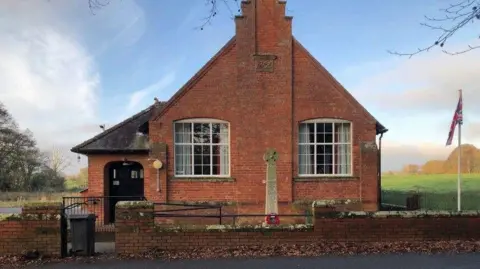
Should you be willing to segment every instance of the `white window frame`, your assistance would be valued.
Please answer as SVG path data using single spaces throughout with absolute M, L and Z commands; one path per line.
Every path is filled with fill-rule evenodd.
M 230 123 L 227 121 L 211 118 L 193 118 L 189 119 L 178 120 L 173 122 L 173 131 L 174 157 L 174 176 L 180 178 L 216 178 L 214 177 L 223 178 L 230 177 L 231 173 L 231 152 L 230 137 L 231 133 Z M 191 123 L 192 125 L 195 123 L 207 123 L 212 124 L 216 123 L 227 124 L 227 132 L 228 130 L 227 138 L 227 142 L 220 144 L 210 142 L 203 145 L 210 145 L 210 170 L 212 174 L 213 168 L 213 160 L 212 162 L 213 154 L 213 145 L 224 145 L 228 146 L 228 167 L 227 174 L 217 175 L 209 174 L 211 175 L 198 175 L 190 174 L 192 175 L 177 174 L 176 168 L 176 164 L 175 145 L 192 145 L 192 159 L 191 163 L 192 167 L 192 173 L 194 170 L 194 158 L 195 154 L 193 149 L 194 145 L 202 145 L 200 144 L 194 144 L 193 141 L 189 143 L 178 143 L 174 140 L 176 139 L 175 126 L 176 123 Z M 212 137 L 212 128 L 210 128 L 210 137 Z M 193 125 L 192 127 L 192 135 L 193 133 Z
M 314 119 L 302 121 L 298 123 L 297 129 L 298 133 L 297 144 L 297 156 L 298 166 L 297 164 L 298 175 L 301 177 L 344 177 L 353 176 L 353 123 L 350 121 L 341 119 L 325 118 L 317 118 L 319 119 Z M 315 135 L 315 140 L 316 140 L 317 127 L 316 123 L 333 123 L 331 124 L 340 123 L 348 123 L 350 127 L 350 132 L 349 143 L 336 143 L 335 141 L 331 143 L 319 143 L 315 141 L 313 143 L 300 143 L 300 126 L 303 124 L 307 124 L 309 123 L 314 123 L 315 125 L 314 129 Z M 317 168 L 316 164 L 317 162 L 316 145 L 332 145 L 332 154 L 333 158 L 332 162 L 333 172 L 335 165 L 335 146 L 340 144 L 349 144 L 350 150 L 350 173 L 344 174 L 321 174 L 317 173 Z M 300 155 L 299 146 L 301 145 L 314 145 L 314 169 L 314 173 L 310 174 L 300 174 Z M 332 128 L 332 136 L 335 137 L 335 128 Z

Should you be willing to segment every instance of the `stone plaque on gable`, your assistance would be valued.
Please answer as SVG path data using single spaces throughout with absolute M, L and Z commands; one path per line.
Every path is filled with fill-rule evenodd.
M 256 54 L 258 55 L 254 55 L 255 63 L 255 67 L 257 72 L 273 72 L 274 70 L 274 63 L 277 57 L 274 55 L 260 55 Z

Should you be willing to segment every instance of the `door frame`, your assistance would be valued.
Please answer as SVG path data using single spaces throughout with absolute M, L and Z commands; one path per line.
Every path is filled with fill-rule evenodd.
M 104 179 L 104 192 L 105 196 L 104 207 L 104 224 L 110 224 L 115 222 L 115 204 L 120 201 L 126 201 L 143 199 L 145 192 L 145 173 L 143 165 L 139 162 L 133 161 L 113 161 L 105 164 Z M 113 179 L 114 180 L 120 175 L 117 171 L 117 169 L 128 169 L 128 173 L 127 173 L 130 177 L 118 180 L 133 180 L 140 181 L 141 187 L 141 194 L 123 194 L 119 195 L 112 190 Z M 135 179 L 132 176 L 132 171 L 137 171 Z M 126 197 L 123 200 L 122 197 Z

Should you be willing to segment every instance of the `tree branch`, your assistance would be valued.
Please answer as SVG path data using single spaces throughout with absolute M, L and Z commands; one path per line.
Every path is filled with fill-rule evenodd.
M 425 16 L 425 19 L 431 23 L 421 23 L 422 26 L 441 32 L 434 43 L 428 46 L 422 48 L 418 48 L 417 51 L 409 53 L 402 53 L 388 50 L 388 53 L 400 56 L 409 56 L 409 58 L 420 53 L 428 51 L 433 48 L 438 46 L 443 48 L 453 35 L 454 36 L 461 29 L 469 23 L 473 23 L 476 20 L 480 20 L 480 0 L 462 0 L 455 4 L 450 4 L 450 6 L 439 10 L 444 13 L 444 17 L 438 18 Z M 441 50 L 445 53 L 451 55 L 456 55 L 468 52 L 474 49 L 480 48 L 480 46 L 475 46 L 469 45 L 467 49 L 455 52 L 450 52 L 446 50 Z M 451 24 L 447 27 L 442 25 L 429 24 L 432 23 L 438 23 L 441 22 Z
M 232 18 L 233 20 L 234 14 L 229 3 L 230 1 L 234 1 L 237 4 L 238 12 L 240 12 L 239 1 L 240 0 L 205 0 L 206 2 L 206 6 L 210 6 L 208 14 L 208 16 L 203 19 L 203 22 L 201 26 L 200 26 L 196 28 L 202 30 L 204 29 L 206 25 L 210 25 L 212 20 L 217 16 L 219 11 L 218 8 L 219 2 L 223 3 L 229 11 Z
M 88 2 L 89 8 L 93 15 L 95 15 L 95 13 L 94 11 L 102 8 L 106 6 L 110 3 L 110 0 L 88 0 Z

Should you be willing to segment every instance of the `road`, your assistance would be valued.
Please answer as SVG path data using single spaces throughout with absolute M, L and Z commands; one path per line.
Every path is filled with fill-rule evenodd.
M 393 255 L 379 255 L 336 257 L 297 258 L 289 257 L 277 257 L 258 259 L 230 259 L 208 260 L 182 260 L 169 262 L 163 261 L 116 261 L 114 260 L 96 263 L 84 264 L 77 263 L 44 265 L 36 268 L 51 269 L 92 269 L 96 268 L 109 269 L 152 269 L 156 268 L 167 269 L 222 269 L 226 268 L 231 269 L 262 269 L 266 268 L 285 269 L 297 268 L 306 269 L 320 269 L 324 268 L 329 269 L 409 269 L 475 269 L 480 268 L 480 253 L 473 253 L 471 254 L 441 255 L 423 255 L 415 254 Z
M 22 213 L 22 208 L 20 207 L 0 207 L 0 214 L 18 214 Z
M 0 207 L 0 214 L 21 214 L 23 209 L 22 207 Z M 66 210 L 66 215 L 75 214 L 85 214 L 89 213 L 89 211 L 85 209 L 78 207 L 76 208 L 71 208 Z

